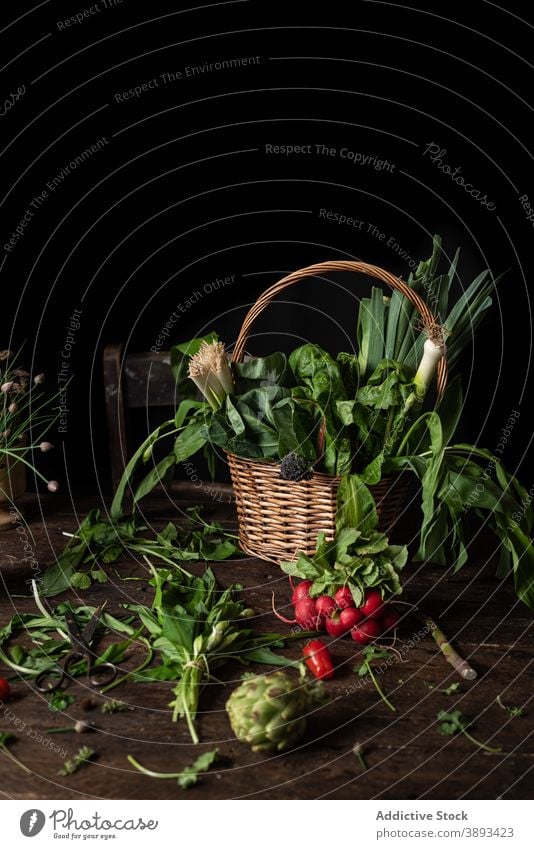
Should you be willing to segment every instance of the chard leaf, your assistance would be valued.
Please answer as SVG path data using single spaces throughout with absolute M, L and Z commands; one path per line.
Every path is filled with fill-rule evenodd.
M 356 528 L 364 535 L 378 526 L 378 518 L 375 501 L 369 489 L 356 474 L 347 474 L 341 478 L 337 495 L 337 503 L 336 524 L 338 532 L 347 527 Z

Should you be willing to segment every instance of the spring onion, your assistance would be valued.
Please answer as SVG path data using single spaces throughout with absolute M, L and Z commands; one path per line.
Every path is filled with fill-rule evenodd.
M 223 343 L 215 341 L 210 343 L 204 342 L 198 352 L 191 357 L 189 364 L 189 376 L 214 410 L 219 409 L 227 395 L 234 392 L 234 382 Z

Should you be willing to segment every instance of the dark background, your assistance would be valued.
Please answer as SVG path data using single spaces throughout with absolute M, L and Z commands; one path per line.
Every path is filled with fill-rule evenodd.
M 325 259 L 361 258 L 406 277 L 411 269 L 406 256 L 417 260 L 429 256 L 433 232 L 442 234 L 449 257 L 460 244 L 463 250 L 457 288 L 467 285 L 482 268 L 505 273 L 491 313 L 464 362 L 466 396 L 462 436 L 494 450 L 512 410 L 521 412 L 502 459 L 530 486 L 534 469 L 527 452 L 531 437 L 530 393 L 532 230 L 518 197 L 533 194 L 531 148 L 533 59 L 531 50 L 534 16 L 529 3 L 506 3 L 506 9 L 482 0 L 462 4 L 361 2 L 329 4 L 244 2 L 196 4 L 184 11 L 171 2 L 99 1 L 97 12 L 66 29 L 57 24 L 96 4 L 52 1 L 3 5 L 1 15 L 2 103 L 21 86 L 26 90 L 1 118 L 1 347 L 25 345 L 25 362 L 47 372 L 49 391 L 55 391 L 71 313 L 83 310 L 71 357 L 67 434 L 53 436 L 57 451 L 43 459 L 45 473 L 80 489 L 109 488 L 108 449 L 101 372 L 102 348 L 108 342 L 123 342 L 130 351 L 149 350 L 178 304 L 186 305 L 169 341 L 181 341 L 212 328 L 231 346 L 247 307 L 277 276 Z M 312 339 L 335 351 L 355 345 L 356 296 L 369 290 L 368 281 L 347 276 L 299 285 L 256 326 L 260 335 L 249 346 L 256 355 Z M 108 142 L 49 192 L 11 253 L 4 248 L 32 200 L 75 157 L 104 136 Z M 490 211 L 438 169 L 423 152 L 431 142 L 447 150 L 443 157 L 496 206 Z M 257 64 L 187 76 L 186 67 L 257 55 Z M 340 157 L 342 147 L 392 163 L 393 169 L 378 170 Z M 366 222 L 361 230 L 320 218 L 320 209 L 330 209 Z M 312 145 L 311 155 L 266 155 L 267 145 Z M 116 95 L 157 78 L 158 83 L 137 97 L 118 103 Z M 208 295 L 205 284 L 234 274 L 234 283 Z M 133 443 L 143 435 L 145 415 L 131 416 Z M 334 157 L 315 153 L 315 144 L 337 149 Z M 186 300 L 198 289 L 204 294 L 187 309 Z M 183 76 L 164 85 L 161 75 L 171 72 Z

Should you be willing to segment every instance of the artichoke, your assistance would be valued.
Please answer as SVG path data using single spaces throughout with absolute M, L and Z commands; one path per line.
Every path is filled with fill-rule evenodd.
M 277 671 L 263 676 L 246 676 L 244 681 L 231 695 L 226 704 L 226 708 L 233 731 L 238 739 L 249 744 L 254 752 L 281 752 L 289 748 L 301 739 L 306 729 L 306 714 L 312 705 L 324 700 L 324 692 L 319 682 L 309 685 L 296 681 L 283 671 Z

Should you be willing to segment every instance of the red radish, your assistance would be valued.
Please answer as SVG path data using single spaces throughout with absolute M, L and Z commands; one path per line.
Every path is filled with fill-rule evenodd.
M 372 642 L 381 635 L 382 630 L 379 624 L 376 620 L 371 619 L 363 621 L 351 630 L 352 639 L 360 645 L 366 645 Z
M 295 618 L 298 625 L 305 630 L 315 630 L 317 623 L 316 601 L 308 596 L 298 601 L 294 608 L 295 612 Z
M 379 618 L 382 616 L 383 608 L 383 600 L 380 591 L 372 589 L 367 591 L 366 590 L 364 604 L 359 608 L 364 617 Z
M 308 596 L 298 601 L 294 608 L 295 614 L 295 619 L 289 619 L 280 614 L 276 609 L 274 603 L 274 592 L 272 595 L 272 610 L 278 619 L 286 624 L 297 624 L 302 628 L 308 630 L 315 630 L 317 617 L 315 606 L 315 600 Z
M 332 659 L 328 648 L 320 639 L 310 641 L 303 647 L 303 657 L 308 668 L 317 679 L 329 679 L 333 677 L 334 673 Z
M 325 626 L 327 633 L 331 636 L 336 638 L 344 636 L 347 632 L 347 627 L 341 621 L 341 615 L 339 611 L 335 610 L 325 621 Z
M 348 586 L 344 586 L 339 589 L 335 592 L 334 598 L 336 602 L 338 607 L 342 610 L 351 607 L 355 607 L 354 602 L 351 591 Z
M 8 680 L 4 678 L 0 678 L 0 702 L 2 702 L 9 699 L 11 688 Z
M 327 595 L 321 595 L 316 600 L 316 611 L 318 615 L 318 619 L 324 624 L 324 620 L 332 614 L 336 608 L 336 604 L 333 598 Z
M 294 588 L 291 601 L 293 605 L 296 605 L 298 601 L 308 597 L 310 588 L 313 582 L 310 580 L 306 580 L 301 582 Z
M 340 613 L 339 618 L 340 622 L 344 627 L 346 632 L 347 632 L 357 625 L 363 618 L 361 612 L 357 608 L 351 607 L 353 608 L 347 608 Z
M 390 605 L 386 605 L 383 611 L 382 620 L 383 632 L 388 631 L 393 629 L 397 627 L 399 620 L 399 615 L 395 609 Z

